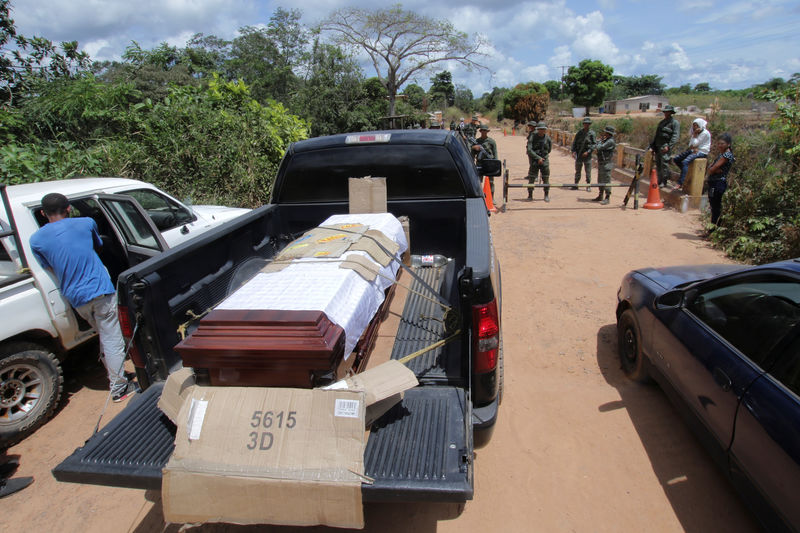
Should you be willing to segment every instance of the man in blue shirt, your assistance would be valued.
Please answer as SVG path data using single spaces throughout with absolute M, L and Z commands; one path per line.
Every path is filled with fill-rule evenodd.
M 67 198 L 63 194 L 51 193 L 42 197 L 42 212 L 49 222 L 30 237 L 30 244 L 34 255 L 40 264 L 54 273 L 60 284 L 61 292 L 79 314 L 97 330 L 103 355 L 103 361 L 107 369 L 113 401 L 118 402 L 123 400 L 136 390 L 136 386 L 125 377 L 123 370 L 125 347 L 117 316 L 115 289 L 107 270 L 94 249 L 101 248 L 102 243 L 96 222 L 88 217 L 69 218 L 71 207 Z

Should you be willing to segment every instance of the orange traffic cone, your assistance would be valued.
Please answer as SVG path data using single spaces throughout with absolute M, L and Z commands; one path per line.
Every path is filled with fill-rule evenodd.
M 494 213 L 498 212 L 494 205 L 489 178 L 484 175 L 483 182 L 483 190 L 485 198 L 486 207 L 490 212 Z
M 512 128 L 512 136 L 516 135 L 515 134 L 515 128 Z
M 655 168 L 651 169 L 650 184 L 647 201 L 642 207 L 646 209 L 662 209 L 665 205 L 661 202 L 658 181 L 657 172 Z
M 505 127 L 503 132 L 504 136 L 506 136 L 506 131 Z

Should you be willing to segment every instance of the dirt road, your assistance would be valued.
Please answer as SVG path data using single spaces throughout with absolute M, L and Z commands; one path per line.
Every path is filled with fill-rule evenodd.
M 614 310 L 616 291 L 623 273 L 635 267 L 726 261 L 698 236 L 700 228 L 695 216 L 670 210 L 652 211 L 620 208 L 624 189 L 615 189 L 608 207 L 590 201 L 597 192 L 554 189 L 551 203 L 544 203 L 539 189 L 534 202 L 523 201 L 525 189 L 511 189 L 507 212 L 490 217 L 502 268 L 506 391 L 493 441 L 475 453 L 475 499 L 463 507 L 427 505 L 377 505 L 366 508 L 367 531 L 466 532 L 507 531 L 577 532 L 632 531 L 745 532 L 757 530 L 751 517 L 659 389 L 628 383 L 618 367 Z M 102 371 L 96 366 L 72 370 L 70 376 L 92 375 L 68 382 L 69 400 L 58 416 L 26 441 L 8 451 L 21 457 L 18 475 L 35 475 L 36 482 L 24 491 L 0 501 L 0 531 L 148 532 L 179 529 L 163 524 L 158 493 L 56 483 L 48 471 L 89 436 L 105 401 Z M 527 168 L 524 137 L 492 132 L 502 158 L 506 159 L 513 183 L 523 183 Z M 573 161 L 555 150 L 551 158 L 551 183 L 572 182 Z M 329 531 L 324 528 L 266 528 L 206 525 L 190 531 Z M 108 418 L 120 408 L 112 404 Z

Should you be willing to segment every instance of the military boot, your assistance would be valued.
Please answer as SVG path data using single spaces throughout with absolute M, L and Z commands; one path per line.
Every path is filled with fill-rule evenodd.
M 603 196 L 602 191 L 598 194 L 599 195 L 591 200 L 591 201 L 595 202 L 599 202 L 603 200 Z
M 601 202 L 600 201 L 601 205 L 608 205 L 610 202 L 610 193 L 606 193 L 605 197 Z

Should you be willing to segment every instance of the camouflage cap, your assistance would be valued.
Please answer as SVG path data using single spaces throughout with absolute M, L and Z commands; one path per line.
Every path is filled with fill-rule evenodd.
M 537 126 L 537 122 L 535 121 L 528 121 L 526 125 L 529 127 L 535 128 Z
M 491 129 L 487 126 L 489 125 L 482 124 L 479 128 L 480 131 L 488 131 Z
M 479 120 L 479 117 L 477 115 L 473 115 L 472 118 L 472 120 Z
M 536 125 L 536 129 L 547 129 L 547 126 L 545 122 L 540 122 Z
M 675 111 L 674 107 L 671 105 L 668 104 L 663 107 L 662 112 L 667 113 L 665 112 L 670 112 L 674 113 Z
M 603 131 L 613 136 L 616 132 L 615 127 L 611 125 L 606 125 Z
M 591 118 L 587 117 L 585 117 L 582 121 L 583 124 L 592 124 L 592 122 Z

